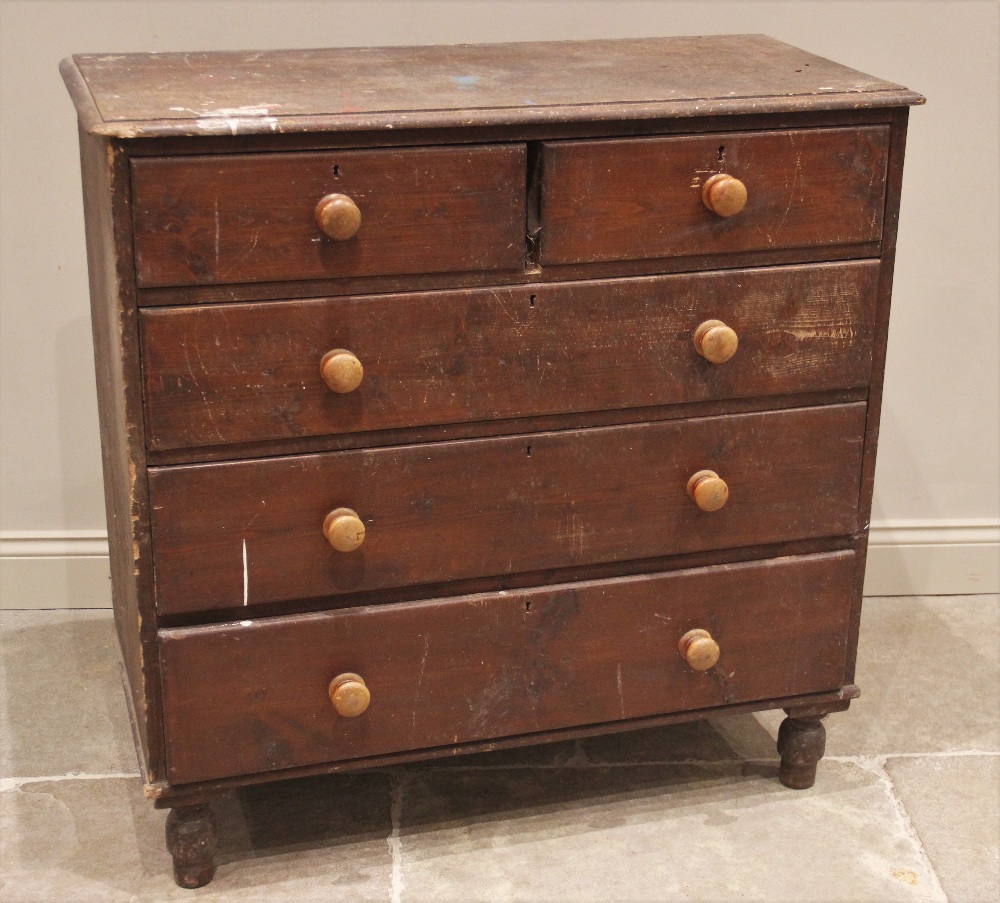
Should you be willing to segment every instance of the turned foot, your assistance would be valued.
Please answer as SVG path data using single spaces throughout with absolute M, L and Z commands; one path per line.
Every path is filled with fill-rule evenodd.
M 826 715 L 807 715 L 795 716 L 790 713 L 780 726 L 777 743 L 777 749 L 781 757 L 779 778 L 782 784 L 793 789 L 806 789 L 814 785 L 818 762 L 825 752 L 825 729 L 820 720 Z
M 208 804 L 179 806 L 170 810 L 166 823 L 166 846 L 172 857 L 175 881 L 180 887 L 193 888 L 204 886 L 212 880 L 215 872 L 214 856 L 217 848 L 217 841 L 215 821 Z

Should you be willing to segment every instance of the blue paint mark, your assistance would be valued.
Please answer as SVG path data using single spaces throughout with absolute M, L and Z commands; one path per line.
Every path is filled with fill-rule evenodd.
M 538 105 L 537 102 L 529 98 L 523 98 L 521 102 L 526 105 Z
M 451 79 L 456 86 L 460 89 L 465 90 L 473 88 L 477 85 L 480 80 L 480 77 L 475 75 L 464 75 L 462 76 L 452 76 Z

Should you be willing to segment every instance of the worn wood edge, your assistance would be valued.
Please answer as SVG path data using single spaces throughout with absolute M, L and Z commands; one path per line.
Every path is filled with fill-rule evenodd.
M 821 693 L 756 701 L 650 716 L 624 721 L 599 723 L 502 738 L 338 762 L 333 762 L 182 785 L 171 785 L 168 781 L 145 783 L 144 792 L 147 799 L 153 800 L 157 808 L 167 808 L 201 799 L 209 799 L 243 786 L 286 780 L 296 778 L 380 768 L 423 761 L 562 741 L 606 734 L 619 733 L 732 715 L 788 708 L 829 712 L 846 710 L 852 700 L 860 696 L 860 689 L 852 684 L 846 684 L 838 690 Z
M 330 132 L 267 133 L 255 135 L 172 136 L 155 138 L 122 139 L 121 143 L 132 156 L 179 156 L 221 153 L 302 150 L 338 150 L 480 143 L 510 143 L 603 138 L 619 138 L 722 133 L 738 131 L 891 125 L 894 106 L 861 109 L 827 110 L 797 110 L 782 114 L 734 114 L 723 119 L 706 115 L 684 118 L 618 119 L 599 122 L 579 120 L 558 123 L 540 122 L 498 127 L 472 126 L 433 129 L 416 126 L 410 128 Z
M 855 680 L 863 603 L 864 585 L 866 571 L 869 540 L 869 533 L 867 527 L 855 536 L 854 549 L 855 553 L 854 572 L 851 587 L 850 607 L 847 630 L 847 652 L 845 664 L 845 680 L 853 682 Z
M 137 674 L 126 668 L 133 704 L 132 717 L 141 742 L 137 747 L 147 779 L 154 780 L 166 772 L 159 687 L 155 611 L 152 602 L 152 547 L 144 523 L 148 521 L 148 496 L 138 343 L 138 319 L 132 263 L 130 178 L 127 155 L 114 140 L 90 134 L 81 126 L 79 130 L 84 199 L 85 227 L 92 327 L 96 349 L 95 364 L 110 551 L 112 594 L 116 631 L 124 660 L 129 658 L 125 647 L 135 650 Z
M 244 620 L 249 616 L 258 619 L 320 614 L 365 606 L 388 606 L 436 599 L 550 588 L 557 585 L 664 574 L 685 570 L 758 562 L 773 559 L 856 551 L 858 538 L 856 534 L 817 537 L 640 558 L 468 578 L 448 582 L 415 584 L 374 590 L 343 596 L 290 599 L 258 606 L 251 612 L 239 607 L 160 615 L 159 623 L 162 630 L 210 626 Z
M 861 531 L 857 547 L 856 570 L 848 632 L 848 655 L 845 673 L 847 680 L 854 680 L 863 601 L 863 590 L 867 563 L 869 531 L 873 496 L 890 318 L 895 256 L 909 110 L 904 108 L 895 112 L 890 139 L 883 218 L 883 247 L 876 298 L 874 348 L 871 367 L 858 505 L 858 524 Z
M 593 104 L 510 107 L 488 107 L 464 110 L 381 111 L 376 114 L 328 114 L 281 116 L 232 117 L 206 116 L 194 119 L 120 120 L 94 122 L 89 126 L 93 133 L 121 139 L 158 138 L 177 136 L 220 136 L 286 134 L 310 131 L 330 132 L 408 128 L 452 128 L 474 126 L 500 126 L 571 122 L 581 120 L 605 122 L 626 119 L 686 118 L 707 115 L 733 115 L 763 113 L 789 113 L 807 110 L 854 110 L 919 105 L 925 103 L 924 97 L 908 89 L 901 88 L 891 90 L 772 96 L 754 96 L 675 101 L 602 102 Z
M 859 519 L 866 529 L 870 522 L 886 360 L 888 335 L 890 324 L 892 290 L 908 118 L 908 109 L 899 110 L 890 137 L 889 158 L 887 164 L 886 190 L 883 214 L 883 234 L 881 263 L 876 296 L 874 347 L 870 375 L 868 407 L 859 501 Z
M 138 303 L 141 308 L 192 306 L 260 301 L 273 301 L 455 290 L 465 288 L 505 288 L 534 285 L 541 288 L 554 283 L 619 278 L 624 279 L 781 266 L 837 263 L 877 259 L 881 252 L 881 241 L 838 245 L 825 245 L 770 251 L 750 251 L 731 254 L 710 254 L 573 264 L 539 266 L 527 261 L 524 270 L 362 277 L 299 281 L 209 284 L 197 286 L 163 286 L 138 289 Z
M 123 655 L 123 650 L 120 643 L 114 643 L 114 654 L 119 677 L 126 702 L 130 729 L 135 751 L 138 773 L 145 776 L 146 781 L 153 779 L 144 761 L 145 749 L 142 739 L 133 696 L 130 689 L 128 672 Z
M 572 576 L 569 571 L 585 572 L 591 565 L 557 571 L 558 579 L 554 582 L 542 585 L 531 584 L 517 587 L 514 592 L 541 590 L 551 591 L 584 589 L 613 582 L 618 586 L 640 582 L 667 572 L 675 577 L 683 576 L 686 571 L 693 575 L 708 568 L 735 565 L 742 567 L 825 558 L 846 558 L 855 554 L 852 543 L 840 548 L 791 552 L 785 551 L 769 556 L 757 556 L 734 560 L 729 557 L 707 564 L 701 561 L 686 561 L 679 566 L 665 570 L 652 569 L 634 573 L 622 573 L 618 571 L 605 575 Z M 354 611 L 365 609 L 375 610 L 383 606 L 368 603 L 363 597 L 372 593 L 352 595 L 351 603 L 345 606 L 308 611 L 298 610 L 284 614 L 265 617 L 254 616 L 252 620 L 265 621 L 272 627 L 299 623 L 321 621 L 333 615 L 340 616 L 345 608 Z M 224 620 L 209 624 L 162 627 L 157 634 L 159 646 L 165 641 L 176 641 L 192 635 L 205 636 L 220 633 L 227 633 L 244 625 L 247 613 L 233 614 Z M 495 595 L 494 590 L 480 590 L 464 591 L 453 589 L 441 598 L 424 596 L 397 603 L 401 606 L 420 607 L 435 606 L 443 601 L 449 603 L 476 603 L 481 597 Z M 694 558 L 705 553 L 688 553 L 674 558 Z M 453 583 L 473 583 L 477 578 Z M 722 554 L 732 550 L 713 550 Z M 812 540 L 799 540 L 806 544 Z M 612 562 L 618 566 L 623 562 Z
M 867 385 L 809 392 L 683 402 L 667 405 L 557 413 L 534 416 L 433 424 L 421 426 L 269 440 L 263 442 L 147 449 L 147 465 L 152 468 L 212 462 L 275 458 L 304 454 L 315 454 L 361 448 L 379 448 L 466 439 L 521 435 L 653 422 L 865 402 L 868 396 Z
M 68 57 L 60 61 L 59 70 L 76 109 L 79 123 L 82 129 L 89 134 L 103 134 L 100 129 L 107 124 L 101 115 L 87 82 L 77 65 L 74 57 Z

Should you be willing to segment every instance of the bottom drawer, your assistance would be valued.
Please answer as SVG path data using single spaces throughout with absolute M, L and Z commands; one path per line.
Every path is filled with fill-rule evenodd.
M 160 631 L 168 768 L 171 783 L 183 783 L 721 705 L 838 689 L 843 683 L 855 553 L 843 551 L 505 592 Z M 338 715 L 327 692 L 332 679 L 347 671 L 361 676 L 371 694 L 368 709 L 354 718 Z M 718 663 L 698 672 L 679 653 L 678 640 L 694 627 L 708 630 L 720 648 Z

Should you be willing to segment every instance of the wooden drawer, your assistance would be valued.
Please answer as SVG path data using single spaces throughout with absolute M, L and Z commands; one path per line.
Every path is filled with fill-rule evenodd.
M 404 149 L 258 154 L 135 159 L 132 163 L 135 253 L 138 285 L 143 287 L 485 270 L 523 270 L 525 246 L 525 187 L 526 149 L 522 144 Z M 354 238 L 333 241 L 320 231 L 315 213 L 318 200 L 330 193 L 349 195 L 361 212 L 361 226 Z
M 144 310 L 140 316 L 148 447 L 157 450 L 437 424 L 862 387 L 870 376 L 878 261 L 861 262 L 448 292 Z M 739 351 L 725 364 L 712 364 L 696 352 L 692 336 L 700 322 L 721 317 L 739 336 Z M 319 373 L 322 355 L 335 348 L 349 349 L 364 365 L 360 387 L 344 394 L 329 390 Z
M 169 776 L 181 783 L 563 728 L 836 689 L 843 683 L 855 553 L 838 552 L 518 591 L 160 631 Z M 344 671 L 361 675 L 372 697 L 368 709 L 356 718 L 337 715 L 327 694 L 328 684 Z M 707 629 L 720 648 L 719 662 L 709 670 L 695 671 L 678 651 L 679 638 L 694 628 Z
M 150 484 L 157 607 L 164 614 L 246 608 L 269 603 L 463 579 L 850 533 L 855 530 L 866 407 L 862 403 L 780 411 L 245 461 L 151 469 Z M 326 514 L 342 506 L 356 511 L 368 532 L 359 550 L 336 552 L 321 532 Z M 716 471 L 729 485 L 729 503 L 711 514 L 700 510 L 686 493 L 688 477 L 705 468 Z
M 550 142 L 543 146 L 541 261 L 543 265 L 698 255 L 875 242 L 881 238 L 889 140 L 889 126 L 708 134 L 685 137 Z M 707 209 L 702 200 L 703 181 L 722 171 L 744 182 L 748 199 L 742 211 L 726 219 Z

